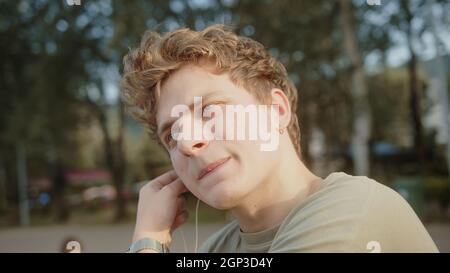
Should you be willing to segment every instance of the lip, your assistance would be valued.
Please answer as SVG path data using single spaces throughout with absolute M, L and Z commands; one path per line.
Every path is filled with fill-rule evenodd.
M 209 164 L 199 172 L 198 179 L 199 180 L 200 180 L 207 175 L 211 173 L 219 167 L 227 162 L 231 157 L 232 156 L 229 156 L 218 160 L 214 162 Z

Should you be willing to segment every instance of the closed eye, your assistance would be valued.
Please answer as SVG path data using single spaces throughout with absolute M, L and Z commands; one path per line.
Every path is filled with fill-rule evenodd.
M 169 132 L 166 136 L 166 143 L 168 143 L 173 140 L 172 134 Z
M 214 109 L 211 107 L 222 105 L 226 104 L 224 103 L 226 102 L 218 101 L 220 102 L 215 102 L 206 104 L 203 108 L 202 110 L 202 114 L 205 118 L 205 116 L 204 116 L 206 111 L 211 111 Z M 214 114 L 214 111 L 211 113 Z
M 170 130 L 169 130 L 167 134 L 164 136 L 163 141 L 164 139 L 164 144 L 169 148 L 173 147 L 174 139 Z

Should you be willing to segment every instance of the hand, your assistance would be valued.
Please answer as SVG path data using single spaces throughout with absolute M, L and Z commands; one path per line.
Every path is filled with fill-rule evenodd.
M 156 240 L 168 246 L 171 241 L 171 235 L 173 231 L 187 220 L 187 216 L 186 203 L 185 199 L 181 194 L 188 191 L 176 173 L 172 170 L 165 173 L 146 184 L 140 189 L 137 214 L 136 223 L 133 239 L 133 242 L 145 237 L 149 237 Z

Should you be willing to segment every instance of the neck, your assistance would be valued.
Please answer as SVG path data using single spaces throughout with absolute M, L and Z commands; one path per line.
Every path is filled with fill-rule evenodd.
M 232 214 L 236 217 L 239 222 L 241 230 L 245 232 L 255 232 L 264 230 L 279 224 L 283 221 L 293 207 L 312 193 L 311 189 L 315 187 L 320 178 L 310 172 L 299 158 L 289 140 L 288 146 L 280 151 L 280 161 L 274 169 L 274 173 L 264 181 L 236 207 L 232 209 Z

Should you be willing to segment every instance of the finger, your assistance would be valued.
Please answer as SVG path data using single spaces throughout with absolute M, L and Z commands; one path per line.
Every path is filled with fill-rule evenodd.
M 174 170 L 171 170 L 167 172 L 156 178 L 152 181 L 152 185 L 156 187 L 157 189 L 161 189 L 168 184 L 169 184 L 179 177 L 178 176 Z
M 172 231 L 173 231 L 180 226 L 186 222 L 188 218 L 189 214 L 187 211 L 183 211 L 183 212 L 177 215 L 172 225 L 171 230 Z
M 177 213 L 179 213 L 187 209 L 186 201 L 185 197 L 181 196 L 177 198 Z
M 170 194 L 174 196 L 177 196 L 183 193 L 188 191 L 188 190 L 182 181 L 179 178 L 170 183 L 162 188 L 162 191 L 165 191 Z

